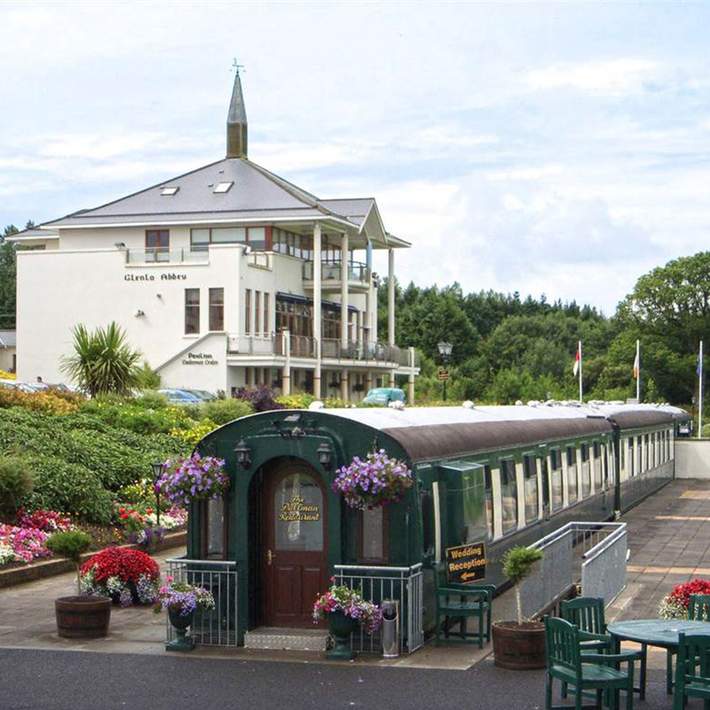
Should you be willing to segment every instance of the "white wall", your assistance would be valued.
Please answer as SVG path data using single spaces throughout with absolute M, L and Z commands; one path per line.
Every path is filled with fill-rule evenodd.
M 72 351 L 72 328 L 80 322 L 91 328 L 106 325 L 114 319 L 126 332 L 128 342 L 140 351 L 151 366 L 156 368 L 208 332 L 208 288 L 223 287 L 225 294 L 225 329 L 235 334 L 238 330 L 240 269 L 244 269 L 241 245 L 217 245 L 210 248 L 208 264 L 157 264 L 126 266 L 124 252 L 116 249 L 83 251 L 18 252 L 17 327 L 18 379 L 31 382 L 40 376 L 49 383 L 67 380 L 60 369 L 60 358 Z M 184 335 L 184 292 L 186 288 L 201 288 L 200 335 Z M 226 381 L 224 371 L 219 379 L 223 389 Z M 144 311 L 145 316 L 135 317 L 138 310 Z M 224 359 L 219 369 L 226 370 Z M 190 382 L 178 382 L 187 387 Z
M 675 438 L 675 474 L 676 478 L 705 478 L 710 479 L 710 439 L 693 439 Z

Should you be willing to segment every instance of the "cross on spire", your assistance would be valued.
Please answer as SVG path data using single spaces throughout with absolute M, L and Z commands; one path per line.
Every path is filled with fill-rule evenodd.
M 239 64 L 236 58 L 236 56 L 233 60 L 232 68 L 236 70 L 237 75 L 239 74 L 240 70 L 240 69 L 244 70 L 244 65 Z

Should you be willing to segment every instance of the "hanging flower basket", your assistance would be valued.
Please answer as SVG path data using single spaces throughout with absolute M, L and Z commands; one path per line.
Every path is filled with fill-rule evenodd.
M 365 459 L 356 456 L 349 465 L 340 468 L 332 485 L 333 490 L 342 494 L 349 507 L 361 510 L 383 506 L 401 500 L 406 490 L 412 486 L 413 482 L 412 472 L 404 462 L 389 457 L 384 449 L 368 453 Z
M 169 499 L 174 505 L 187 505 L 192 502 L 218 498 L 223 497 L 229 486 L 229 478 L 224 469 L 224 460 L 209 456 L 203 456 L 195 453 L 191 456 L 179 459 L 174 462 L 166 462 L 165 470 L 156 483 L 156 490 Z

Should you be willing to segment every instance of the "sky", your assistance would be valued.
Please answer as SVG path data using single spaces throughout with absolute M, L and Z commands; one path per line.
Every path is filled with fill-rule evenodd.
M 710 3 L 557 3 L 291 2 L 49 3 L 0 1 L 0 226 L 44 221 L 105 202 L 222 158 L 234 56 L 246 67 L 242 76 L 248 118 L 249 158 L 323 198 L 375 196 L 388 231 L 411 242 L 413 248 L 396 252 L 396 274 L 401 283 L 444 286 L 457 280 L 465 292 L 492 289 L 595 305 L 609 315 L 642 274 L 677 257 L 707 249 L 710 242 L 710 57 L 707 46 Z M 387 273 L 382 254 L 376 268 Z

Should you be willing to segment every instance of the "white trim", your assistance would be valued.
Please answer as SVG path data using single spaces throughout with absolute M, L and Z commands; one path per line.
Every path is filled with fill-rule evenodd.
M 440 501 L 439 482 L 435 480 L 432 484 L 432 499 L 434 511 L 434 533 L 435 555 L 435 562 L 440 563 L 441 561 L 441 526 Z

